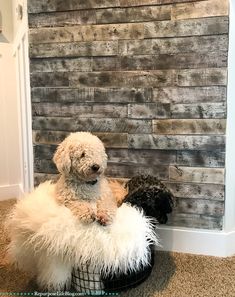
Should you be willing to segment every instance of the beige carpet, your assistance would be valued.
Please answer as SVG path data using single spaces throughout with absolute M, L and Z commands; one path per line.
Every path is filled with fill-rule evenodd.
M 161 252 L 156 252 L 155 266 L 151 275 L 143 284 L 136 288 L 124 293 L 120 294 L 121 297 L 207 297 L 235 297 L 235 257 L 228 258 L 224 259 L 212 257 L 198 256 L 185 254 Z M 8 241 L 7 236 L 7 232 L 3 230 L 2 223 L 6 215 L 14 203 L 14 199 L 9 201 L 0 202 L 0 291 L 0 296 L 9 296 L 9 292 L 16 293 L 20 293 L 40 291 L 35 284 L 29 275 L 16 270 L 7 263 L 5 247 Z M 3 294 L 3 292 L 8 292 L 8 294 Z

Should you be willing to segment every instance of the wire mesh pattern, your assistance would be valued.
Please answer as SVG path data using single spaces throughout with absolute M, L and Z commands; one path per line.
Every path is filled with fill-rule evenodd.
M 89 264 L 85 264 L 73 269 L 72 276 L 72 289 L 77 292 L 83 293 L 87 296 L 103 296 L 118 295 L 118 293 L 137 286 L 147 279 L 151 272 L 154 264 L 154 253 L 151 249 L 150 260 L 150 265 L 143 267 L 137 272 L 130 271 L 125 274 L 120 274 L 109 276 L 104 276 L 97 271 L 90 268 Z

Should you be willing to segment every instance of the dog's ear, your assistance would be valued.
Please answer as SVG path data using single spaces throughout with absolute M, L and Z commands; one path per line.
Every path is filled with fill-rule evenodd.
M 71 162 L 69 148 L 67 144 L 67 140 L 65 139 L 58 147 L 54 155 L 53 160 L 57 168 L 60 173 L 69 174 L 71 166 Z

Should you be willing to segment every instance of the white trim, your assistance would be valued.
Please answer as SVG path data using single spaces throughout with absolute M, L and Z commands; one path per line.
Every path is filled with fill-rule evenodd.
M 161 227 L 156 231 L 159 235 L 160 241 L 162 247 L 156 248 L 159 250 L 170 251 L 184 253 L 196 254 L 221 257 L 227 257 L 235 254 L 234 246 L 235 248 L 235 231 L 230 232 L 218 231 L 203 230 L 182 228 L 177 228 Z
M 230 16 L 229 39 L 228 62 L 228 76 L 227 99 L 227 121 L 226 144 L 226 182 L 225 209 L 224 226 L 224 230 L 228 232 L 235 230 L 235 155 L 234 151 L 235 145 L 235 116 L 234 118 L 235 110 L 235 103 L 234 99 L 235 89 L 234 79 L 235 75 L 235 54 L 234 56 L 235 48 L 235 0 L 230 0 Z M 235 250 L 235 244 L 234 246 L 234 252 Z
M 14 198 L 18 198 L 23 196 L 23 192 L 22 185 L 20 184 L 14 184 L 12 185 L 8 185 L 0 186 L 0 201 L 6 200 Z

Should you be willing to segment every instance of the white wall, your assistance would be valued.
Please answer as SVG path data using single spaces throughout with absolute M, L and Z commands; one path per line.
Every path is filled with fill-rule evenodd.
M 17 43 L 18 33 L 21 27 L 21 22 L 23 21 L 17 19 L 16 9 L 17 5 L 16 1 L 5 0 L 0 2 L 0 6 L 2 27 L 2 32 L 0 35 L 0 133 L 1 137 L 0 154 L 0 200 L 20 196 L 23 189 L 23 174 L 22 151 L 22 137 L 21 133 L 20 108 L 18 78 L 17 72 L 18 66 L 17 56 L 15 55 L 15 51 Z

